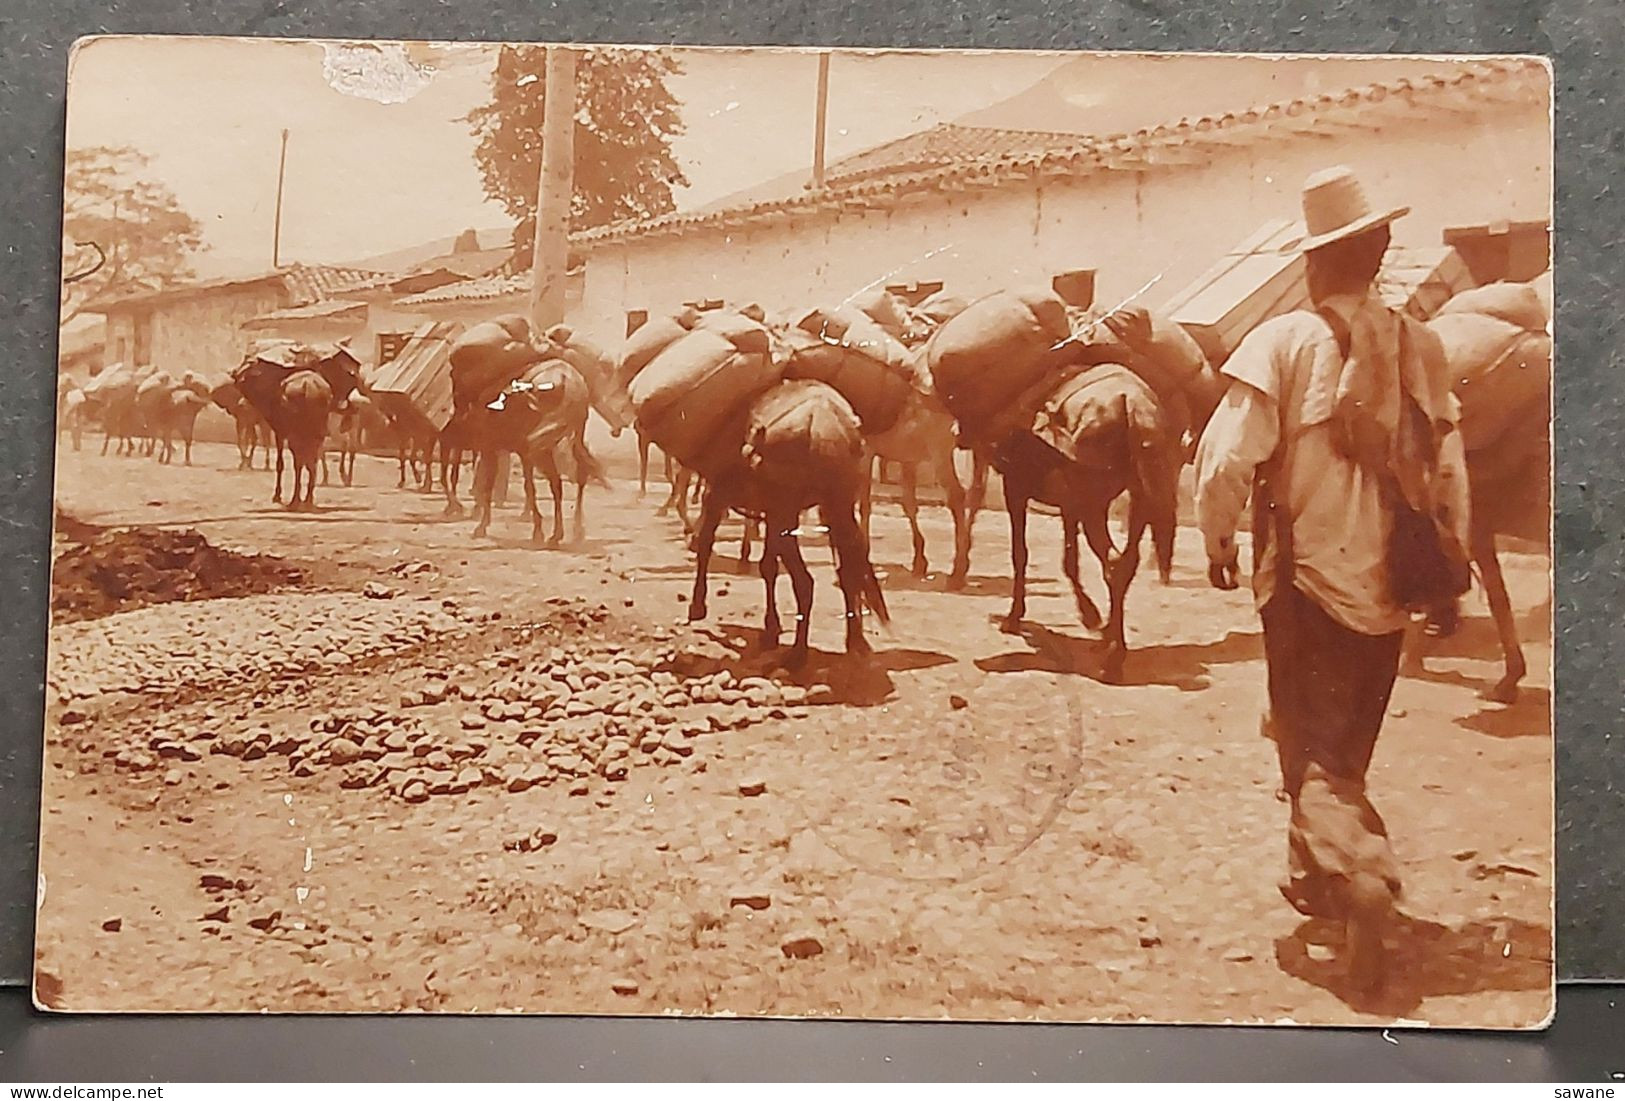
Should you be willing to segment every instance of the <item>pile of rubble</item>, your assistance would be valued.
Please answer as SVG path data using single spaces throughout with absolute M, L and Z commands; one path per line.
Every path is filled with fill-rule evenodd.
M 806 718 L 808 705 L 829 701 L 829 689 L 777 683 L 767 678 L 737 678 L 728 670 L 686 679 L 671 670 L 674 652 L 656 648 L 634 655 L 613 644 L 586 651 L 556 647 L 529 660 L 509 655 L 465 669 L 466 681 L 432 670 L 393 707 L 375 706 L 313 715 L 306 730 L 277 732 L 263 722 L 240 729 L 201 727 L 187 732 L 168 726 L 152 731 L 146 744 L 102 751 L 120 771 L 143 772 L 165 768 L 165 782 L 182 782 L 179 766 L 215 754 L 250 761 L 281 756 L 295 777 L 333 777 L 345 789 L 375 789 L 411 804 L 485 788 L 519 792 L 538 785 L 567 784 L 571 794 L 587 795 L 592 777 L 615 783 L 639 767 L 683 767 L 704 772 L 705 754 L 697 752 L 707 737 L 773 719 Z
M 114 692 L 166 693 L 184 689 L 201 691 L 232 683 L 278 679 L 343 668 L 361 660 L 414 648 L 434 637 L 464 628 L 464 620 L 437 602 L 402 598 L 385 600 L 345 593 L 260 595 L 221 603 L 199 602 L 159 605 L 101 619 L 53 627 L 47 685 L 56 699 L 65 703 Z
M 54 624 L 97 618 L 148 605 L 265 593 L 299 583 L 302 571 L 280 558 L 268 555 L 244 554 L 216 547 L 193 529 L 179 531 L 142 527 L 101 529 L 58 518 L 58 534 L 77 538 L 56 556 L 52 572 L 51 609 Z

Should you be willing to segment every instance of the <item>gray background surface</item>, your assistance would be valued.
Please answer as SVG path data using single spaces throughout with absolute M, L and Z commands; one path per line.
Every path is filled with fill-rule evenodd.
M 0 540 L 0 633 L 11 642 L 0 656 L 0 981 L 23 982 L 29 966 L 38 796 L 49 521 L 64 81 L 67 50 L 74 37 L 100 32 L 449 39 L 1100 49 L 1539 53 L 1555 58 L 1557 93 L 1557 340 L 1557 678 L 1559 866 L 1558 946 L 1560 974 L 1569 979 L 1625 978 L 1625 738 L 1615 731 L 1625 692 L 1619 641 L 1625 471 L 1614 457 L 1622 426 L 1617 388 L 1622 209 L 1617 189 L 1625 148 L 1621 95 L 1625 7 L 1617 1 L 1369 0 L 1365 3 L 1249 0 L 1203 5 L 1167 0 L 1011 0 L 986 8 L 967 0 L 898 0 L 886 5 L 815 4 L 802 0 L 640 0 L 621 4 L 351 0 L 341 5 L 272 0 L 0 0 L 0 347 L 5 354 L 0 376 Z M 1494 814 L 1498 793 L 1485 791 L 1483 813 Z

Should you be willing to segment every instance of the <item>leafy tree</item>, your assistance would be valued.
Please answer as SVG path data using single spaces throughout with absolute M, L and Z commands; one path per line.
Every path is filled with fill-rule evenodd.
M 584 50 L 577 61 L 577 101 L 574 160 L 573 228 L 584 229 L 626 219 L 655 217 L 674 210 L 673 188 L 689 183 L 671 151 L 672 139 L 684 132 L 678 102 L 666 85 L 667 78 L 681 73 L 680 64 L 667 53 L 654 50 L 601 48 Z M 493 72 L 491 100 L 470 112 L 465 119 L 477 139 L 476 156 L 487 195 L 501 203 L 518 224 L 514 237 L 522 252 L 529 251 L 540 166 L 545 93 L 545 46 L 503 46 Z
M 64 181 L 62 324 L 72 321 L 93 299 L 154 289 L 193 276 L 191 259 L 202 247 L 202 226 L 181 208 L 171 189 L 147 175 L 150 158 L 129 146 L 95 146 L 67 152 Z

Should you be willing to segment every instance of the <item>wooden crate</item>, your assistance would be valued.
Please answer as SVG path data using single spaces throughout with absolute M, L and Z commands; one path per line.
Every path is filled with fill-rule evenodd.
M 378 368 L 370 389 L 379 407 L 389 416 L 439 431 L 448 423 L 453 410 L 450 357 L 451 348 L 465 329 L 459 322 L 429 322 L 418 328 L 396 357 Z
M 1266 319 L 1300 307 L 1309 300 L 1302 256 L 1292 249 L 1302 233 L 1291 220 L 1282 219 L 1269 222 L 1236 246 L 1197 279 L 1170 299 L 1163 312 L 1188 330 L 1213 364 L 1222 363 L 1246 334 Z
M 1304 233 L 1300 225 L 1285 219 L 1267 223 L 1169 301 L 1164 312 L 1190 332 L 1213 364 L 1222 363 L 1249 332 L 1264 320 L 1310 306 L 1305 264 L 1295 246 Z M 1466 263 L 1455 249 L 1447 246 L 1412 248 L 1394 246 L 1388 251 L 1376 285 L 1385 301 L 1421 320 L 1431 317 L 1451 296 L 1474 285 Z

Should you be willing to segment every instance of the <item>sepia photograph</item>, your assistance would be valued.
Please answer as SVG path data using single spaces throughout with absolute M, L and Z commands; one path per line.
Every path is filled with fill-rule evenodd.
M 1554 1008 L 1552 653 L 1552 68 L 1542 57 L 1179 54 L 392 42 L 114 36 L 81 39 L 69 62 L 45 743 L 33 996 L 58 1012 L 588 1014 L 1543 1029 Z

